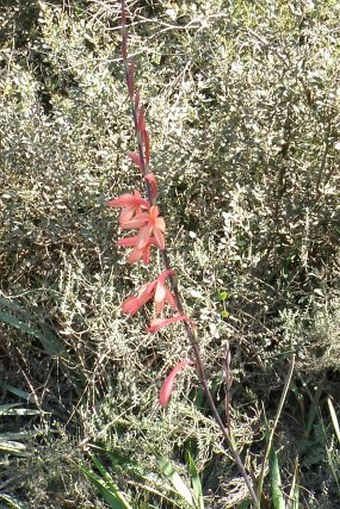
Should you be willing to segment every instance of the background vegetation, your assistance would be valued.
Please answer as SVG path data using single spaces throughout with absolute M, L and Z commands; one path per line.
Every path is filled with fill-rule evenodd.
M 137 80 L 146 108 L 152 144 L 152 167 L 160 183 L 160 203 L 168 224 L 167 240 L 189 313 L 198 324 L 200 339 L 214 394 L 223 412 L 225 390 L 222 367 L 225 341 L 231 344 L 233 379 L 231 394 L 232 429 L 247 467 L 259 474 L 265 442 L 265 421 L 274 419 L 292 354 L 297 356 L 296 371 L 274 441 L 286 495 L 294 479 L 300 486 L 300 508 L 331 508 L 340 507 L 339 449 L 327 399 L 338 413 L 340 380 L 339 201 L 340 102 L 339 87 L 340 50 L 339 1 L 228 0 L 129 1 L 129 50 L 138 67 Z M 135 146 L 120 55 L 119 2 L 112 0 L 6 0 L 0 9 L 1 118 L 0 248 L 0 506 L 35 508 L 104 508 L 103 490 L 87 475 L 90 469 L 100 477 L 100 464 L 133 507 L 188 507 L 176 493 L 158 458 L 165 458 L 188 485 L 194 474 L 187 464 L 189 452 L 200 475 L 206 508 L 240 507 L 247 497 L 244 483 L 230 457 L 221 449 L 221 437 L 207 409 L 193 369 L 182 373 L 170 406 L 163 410 L 156 405 L 159 387 L 169 369 L 189 352 L 181 325 L 152 336 L 145 332 L 145 317 L 127 319 L 120 314 L 120 301 L 160 268 L 128 267 L 114 242 L 119 236 L 116 213 L 105 208 L 105 200 L 139 186 L 138 176 L 125 154 Z M 271 507 L 268 481 L 264 503 Z

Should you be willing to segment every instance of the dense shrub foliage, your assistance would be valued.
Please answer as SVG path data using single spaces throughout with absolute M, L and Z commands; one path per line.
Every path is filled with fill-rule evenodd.
M 263 0 L 157 1 L 128 2 L 130 51 L 136 64 L 138 84 L 145 103 L 152 144 L 152 169 L 159 181 L 159 202 L 168 225 L 167 241 L 190 315 L 195 317 L 213 391 L 223 413 L 224 389 L 222 365 L 225 341 L 231 344 L 233 377 L 231 400 L 234 435 L 245 459 L 258 474 L 264 444 L 264 405 L 268 419 L 274 417 L 292 354 L 297 354 L 297 368 L 275 441 L 289 486 L 296 461 L 299 457 L 302 507 L 339 508 L 339 459 L 326 400 L 339 394 L 340 320 L 339 268 L 340 106 L 338 74 L 340 65 L 339 2 Z M 151 337 L 145 331 L 146 320 L 131 320 L 120 313 L 122 298 L 163 269 L 127 268 L 114 241 L 118 237 L 116 215 L 105 208 L 106 199 L 136 188 L 139 176 L 125 154 L 135 149 L 120 51 L 119 1 L 3 1 L 0 10 L 1 115 L 0 254 L 0 359 L 1 405 L 17 404 L 28 412 L 16 417 L 8 415 L 0 421 L 0 433 L 8 433 L 23 446 L 21 451 L 3 449 L 0 493 L 24 503 L 29 507 L 104 507 L 104 503 L 89 486 L 76 465 L 86 461 L 89 444 L 131 459 L 116 466 L 116 482 L 125 488 L 137 507 L 175 507 L 155 492 L 169 493 L 160 476 L 156 451 L 171 459 L 185 478 L 184 458 L 188 449 L 194 454 L 202 479 L 208 507 L 235 507 L 247 494 L 233 462 L 221 452 L 220 437 L 206 407 L 193 369 L 181 376 L 169 410 L 156 407 L 159 385 L 171 366 L 189 354 L 180 325 Z M 146 484 L 157 491 L 142 490 Z

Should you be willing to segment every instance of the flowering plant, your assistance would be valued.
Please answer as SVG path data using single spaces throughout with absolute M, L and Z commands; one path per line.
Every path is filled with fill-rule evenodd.
M 134 190 L 133 194 L 126 193 L 117 198 L 108 200 L 107 205 L 114 208 L 121 208 L 119 219 L 120 226 L 123 230 L 128 229 L 136 230 L 135 234 L 118 240 L 116 245 L 131 248 L 127 259 L 128 263 L 135 263 L 142 260 L 145 265 L 151 264 L 151 248 L 159 249 L 165 268 L 157 278 L 144 284 L 136 294 L 125 299 L 122 305 L 123 314 L 134 315 L 145 305 L 153 299 L 155 304 L 155 316 L 151 320 L 147 332 L 155 332 L 176 322 L 183 322 L 191 349 L 194 360 L 180 360 L 165 379 L 160 391 L 159 402 L 163 407 L 169 403 L 177 373 L 186 366 L 195 366 L 210 407 L 213 414 L 231 451 L 235 461 L 245 481 L 255 507 L 259 507 L 258 497 L 249 479 L 231 436 L 229 422 L 226 427 L 218 412 L 210 390 L 201 356 L 197 335 L 197 328 L 193 321 L 186 315 L 178 287 L 175 272 L 171 267 L 165 241 L 166 223 L 157 205 L 157 181 L 155 175 L 149 170 L 150 160 L 150 138 L 146 127 L 144 107 L 141 105 L 139 92 L 135 90 L 135 82 L 134 77 L 135 65 L 128 60 L 125 0 L 122 0 L 122 54 L 125 70 L 125 74 L 137 143 L 137 152 L 128 153 L 129 158 L 140 171 L 145 189 L 145 198 L 139 190 Z M 166 308 L 172 310 L 172 314 L 166 317 L 162 316 Z

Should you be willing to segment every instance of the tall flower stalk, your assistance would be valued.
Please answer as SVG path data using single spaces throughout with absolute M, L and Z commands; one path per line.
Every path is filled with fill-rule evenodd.
M 107 206 L 121 208 L 119 223 L 121 228 L 136 230 L 134 235 L 118 240 L 117 245 L 132 248 L 126 260 L 130 263 L 135 263 L 141 260 L 146 264 L 150 263 L 152 250 L 156 249 L 160 251 L 164 267 L 163 272 L 153 281 L 146 283 L 136 294 L 123 301 L 122 310 L 124 314 L 133 315 L 147 303 L 153 299 L 155 303 L 155 316 L 151 321 L 147 330 L 151 333 L 177 322 L 182 322 L 185 329 L 194 360 L 184 360 L 178 363 L 171 371 L 164 382 L 160 392 L 159 401 L 161 405 L 166 406 L 170 400 L 176 375 L 182 369 L 187 366 L 195 366 L 200 381 L 212 413 L 218 425 L 238 467 L 240 472 L 244 479 L 255 507 L 259 508 L 259 500 L 236 448 L 234 441 L 218 412 L 210 390 L 203 362 L 201 356 L 196 327 L 193 321 L 186 315 L 182 299 L 179 290 L 175 273 L 171 266 L 165 240 L 166 224 L 157 205 L 157 183 L 155 175 L 149 170 L 150 160 L 150 138 L 146 127 L 144 107 L 141 105 L 139 92 L 135 90 L 135 64 L 129 61 L 127 44 L 128 40 L 125 0 L 121 0 L 122 14 L 121 18 L 122 34 L 122 54 L 128 91 L 137 143 L 137 151 L 128 155 L 132 162 L 138 167 L 144 183 L 145 191 L 145 197 L 136 189 L 132 195 L 127 193 L 116 199 L 112 199 L 107 202 Z M 172 315 L 165 318 L 158 316 L 163 314 L 165 307 L 172 309 Z

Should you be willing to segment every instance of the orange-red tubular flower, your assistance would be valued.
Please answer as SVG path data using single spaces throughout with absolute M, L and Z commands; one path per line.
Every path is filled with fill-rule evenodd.
M 178 372 L 188 365 L 195 365 L 195 362 L 187 360 L 179 362 L 169 373 L 162 385 L 159 396 L 159 403 L 163 406 L 167 406 L 171 398 L 171 397 L 176 376 L 177 376 Z
M 140 216 L 142 212 L 146 210 L 150 207 L 149 203 L 146 199 L 142 198 L 141 194 L 135 190 L 133 194 L 126 193 L 116 199 L 112 199 L 106 202 L 108 207 L 118 208 L 122 208 L 122 210 L 119 219 L 120 226 L 123 228 L 130 222 L 136 217 Z M 141 224 L 145 224 L 143 220 Z
M 144 131 L 146 130 L 145 117 L 145 111 L 143 106 L 141 106 L 139 112 L 138 119 L 138 123 L 137 127 L 138 131 L 141 135 L 142 137 Z
M 138 114 L 140 101 L 140 93 L 137 91 L 135 95 L 135 106 L 136 114 Z
M 150 256 L 151 246 L 155 246 L 157 245 L 154 237 L 150 237 L 147 244 L 141 249 L 136 247 L 137 240 L 137 236 L 133 237 L 129 237 L 119 240 L 115 243 L 119 246 L 129 247 L 133 247 L 133 248 L 129 255 L 127 259 L 128 263 L 134 263 L 140 260 L 143 260 L 144 264 L 148 265 L 150 261 Z
M 178 314 L 166 319 L 156 318 L 155 318 L 150 321 L 150 325 L 147 329 L 148 332 L 156 332 L 165 327 L 166 327 L 171 324 L 174 323 L 181 321 L 192 322 L 192 320 L 186 316 Z
M 122 310 L 124 314 L 133 315 L 150 300 L 154 298 L 156 306 L 156 314 L 160 313 L 167 302 L 173 309 L 176 309 L 175 299 L 168 288 L 165 285 L 165 281 L 168 276 L 174 272 L 170 270 L 164 270 L 155 280 L 144 285 L 140 290 L 137 295 L 127 298 L 122 305 Z
M 155 292 L 154 296 L 156 311 L 155 309 L 156 315 L 160 315 L 163 310 L 166 303 L 167 303 L 174 309 L 176 309 L 176 304 L 175 299 L 171 292 L 162 282 L 158 281 L 155 288 Z
M 165 245 L 164 234 L 166 227 L 165 223 L 164 218 L 159 216 L 159 210 L 157 206 L 151 206 L 149 211 L 141 214 L 137 218 L 140 223 L 145 219 L 144 226 L 141 227 L 141 224 L 134 226 L 140 229 L 138 236 L 138 241 L 136 245 L 140 249 L 147 244 L 149 237 L 153 234 L 155 238 L 157 246 L 162 250 L 165 250 Z
M 154 286 L 155 286 L 154 282 L 150 282 L 143 286 L 139 292 L 137 296 L 130 297 L 125 300 L 122 306 L 122 310 L 124 314 L 133 315 L 144 305 L 153 297 L 154 291 Z
M 143 205 L 147 208 L 149 208 L 149 205 L 147 200 L 141 197 L 141 195 L 138 190 L 137 192 L 135 189 L 134 194 L 126 193 L 115 199 L 108 200 L 106 204 L 109 207 L 117 207 L 136 206 Z

